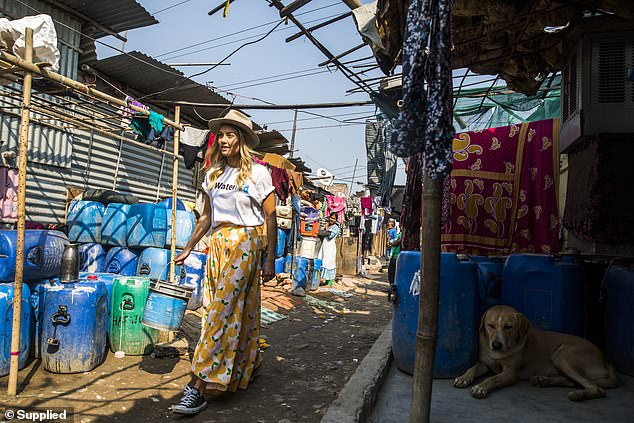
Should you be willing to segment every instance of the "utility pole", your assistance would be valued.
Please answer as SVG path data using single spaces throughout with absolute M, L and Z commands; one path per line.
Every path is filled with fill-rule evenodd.
M 350 188 L 349 197 L 352 196 L 352 191 L 355 178 L 357 165 L 358 163 L 358 157 L 355 161 L 355 163 L 353 171 L 352 179 L 350 184 Z
M 294 117 L 292 133 L 291 140 L 290 149 L 290 153 L 289 158 L 293 158 L 294 154 L 295 145 L 296 129 L 298 111 L 296 108 L 294 112 Z

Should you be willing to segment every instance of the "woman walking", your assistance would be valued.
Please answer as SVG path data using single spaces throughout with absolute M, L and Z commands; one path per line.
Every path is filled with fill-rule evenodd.
M 186 247 L 174 260 L 178 264 L 183 263 L 200 239 L 212 228 L 209 246 L 208 269 L 208 282 L 204 289 L 203 306 L 204 312 L 200 339 L 193 355 L 191 382 L 183 388 L 183 396 L 179 404 L 172 406 L 172 412 L 180 414 L 196 414 L 208 406 L 203 393 L 235 392 L 237 388 L 246 389 L 254 371 L 261 363 L 258 347 L 260 312 L 261 239 L 256 228 L 267 222 L 267 257 L 262 274 L 264 281 L 275 276 L 274 266 L 277 230 L 272 180 L 267 168 L 254 162 L 252 148 L 258 145 L 258 138 L 252 129 L 252 120 L 238 111 L 232 110 L 223 118 L 211 120 L 209 126 L 217 140 L 207 152 L 203 189 L 206 193 L 203 212 Z
M 322 264 L 321 275 L 322 279 L 326 280 L 329 286 L 332 286 L 336 276 L 336 237 L 340 234 L 341 230 L 337 220 L 339 216 L 334 212 L 329 215 L 326 229 L 329 235 L 324 238 L 318 255 L 318 259 L 322 260 Z

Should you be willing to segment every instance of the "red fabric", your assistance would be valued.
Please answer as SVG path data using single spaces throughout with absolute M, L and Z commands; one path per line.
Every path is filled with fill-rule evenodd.
M 369 197 L 362 197 L 360 200 L 363 215 L 368 215 L 372 214 L 373 208 L 372 202 L 372 198 L 368 196 Z
M 559 249 L 559 218 L 557 202 L 558 144 L 559 120 L 555 119 L 456 134 L 453 144 L 453 170 L 451 174 L 449 194 L 450 214 L 442 229 L 441 241 L 443 251 L 471 254 L 507 254 L 513 252 L 556 253 Z

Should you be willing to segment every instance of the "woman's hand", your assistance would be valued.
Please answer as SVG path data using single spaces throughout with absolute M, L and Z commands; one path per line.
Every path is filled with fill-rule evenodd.
M 180 265 L 184 264 L 184 262 L 190 254 L 191 253 L 191 249 L 185 249 L 175 256 L 173 261 L 176 265 Z
M 262 278 L 263 282 L 266 282 L 274 278 L 275 278 L 275 265 L 274 260 L 267 258 L 265 262 L 262 274 Z

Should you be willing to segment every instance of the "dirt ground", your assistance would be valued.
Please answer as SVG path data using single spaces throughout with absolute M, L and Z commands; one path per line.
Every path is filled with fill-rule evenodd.
M 391 317 L 391 308 L 386 299 L 387 274 L 379 274 L 366 277 L 345 277 L 332 288 L 352 294 L 349 298 L 319 289 L 304 299 L 292 296 L 284 289 L 264 287 L 262 294 L 264 307 L 289 317 L 262 328 L 261 332 L 269 346 L 264 352 L 264 364 L 247 390 L 211 400 L 207 409 L 194 417 L 177 417 L 170 412 L 169 406 L 178 402 L 182 385 L 188 382 L 191 348 L 197 337 L 196 330 L 200 318 L 194 313 L 188 314 L 185 334 L 172 345 L 181 346 L 181 356 L 161 358 L 151 356 L 116 358 L 110 352 L 105 363 L 90 372 L 70 375 L 51 374 L 41 369 L 39 360 L 35 360 L 19 373 L 19 396 L 9 401 L 6 396 L 7 376 L 0 379 L 0 407 L 31 408 L 74 407 L 74 423 L 119 421 L 132 422 L 183 419 L 199 422 L 276 422 L 289 423 L 318 422 L 341 388 L 353 373 Z

